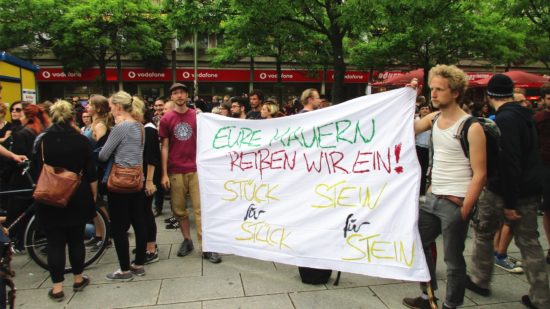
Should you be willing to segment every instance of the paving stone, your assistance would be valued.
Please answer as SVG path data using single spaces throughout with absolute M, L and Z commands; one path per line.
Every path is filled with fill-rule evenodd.
M 160 309 L 202 309 L 202 303 L 200 302 L 191 302 L 187 303 L 178 303 L 162 305 L 158 305 L 141 307 L 133 307 L 131 308 L 135 308 Z
M 367 287 L 362 287 L 358 288 L 351 288 L 343 290 L 327 290 L 321 291 L 299 292 L 289 293 L 293 303 L 297 309 L 304 308 L 313 308 L 320 309 L 325 308 L 329 309 L 338 308 L 387 308 L 385 304 L 374 294 L 372 290 Z
M 367 276 L 358 274 L 346 273 L 342 273 L 340 279 L 338 287 L 334 285 L 337 275 L 337 271 L 333 271 L 331 278 L 326 286 L 329 289 L 337 289 L 357 287 L 362 287 L 378 285 L 389 284 L 394 284 L 399 283 L 404 281 Z
M 161 280 L 149 280 L 151 281 L 128 282 L 118 282 L 109 284 L 89 285 L 84 291 L 76 293 L 70 301 L 67 308 L 84 308 L 88 309 L 99 308 L 120 308 L 140 306 L 148 306 L 156 304 L 161 283 Z
M 390 308 L 407 308 L 402 303 L 403 298 L 408 297 L 416 297 L 420 295 L 420 291 L 419 284 L 414 282 L 407 282 L 409 283 L 404 283 L 372 286 L 370 287 L 379 298 Z M 439 289 L 435 292 L 435 296 L 440 299 L 439 303 L 440 307 L 443 299 L 444 301 L 446 290 L 446 281 L 438 280 Z M 463 306 L 472 306 L 476 304 L 469 299 L 465 297 Z
M 276 270 L 273 262 L 266 261 L 254 259 L 232 255 L 222 255 L 223 262 L 219 264 L 213 264 L 204 259 L 203 267 L 204 275 L 238 274 L 248 272 L 260 272 L 268 270 L 274 271 Z
M 16 293 L 15 308 L 34 309 L 53 309 L 64 308 L 67 304 L 73 295 L 72 291 L 65 294 L 65 300 L 62 302 L 55 302 L 50 299 L 47 294 L 50 289 L 43 289 L 21 290 L 18 289 Z
M 299 275 L 297 271 L 289 272 L 291 271 L 266 271 L 261 272 L 243 273 L 241 275 L 246 296 L 284 293 L 302 291 L 323 290 L 327 289 L 325 285 L 311 285 L 302 283 Z
M 212 276 L 190 277 L 163 280 L 159 297 L 158 304 L 168 304 L 172 303 L 219 299 L 231 297 L 240 297 L 244 296 L 241 280 L 238 275 L 231 275 L 227 276 Z
M 508 274 L 503 275 L 494 275 L 490 288 L 492 293 L 489 297 L 484 297 L 466 289 L 466 296 L 478 305 L 494 304 L 506 302 L 519 302 L 522 296 L 528 293 L 529 285 L 525 282 L 519 279 L 518 275 Z
M 204 301 L 202 307 L 204 309 L 217 309 L 221 308 L 228 309 L 254 309 L 258 308 L 267 309 L 293 309 L 295 308 L 287 294 L 279 294 L 275 295 L 268 295 L 260 296 L 244 297 L 232 298 L 208 301 Z
M 34 261 L 29 261 L 31 262 L 26 263 L 24 267 L 18 269 L 14 267 L 15 275 L 14 282 L 18 290 L 19 289 L 26 289 L 39 288 L 49 277 L 49 272 L 37 265 Z

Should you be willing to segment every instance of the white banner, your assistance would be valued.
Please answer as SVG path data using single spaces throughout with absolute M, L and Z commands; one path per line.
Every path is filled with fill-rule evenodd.
M 359 98 L 321 110 L 287 117 L 265 120 L 243 120 L 202 113 L 198 117 L 198 139 L 197 160 L 202 210 L 203 250 L 237 255 L 295 265 L 337 270 L 379 277 L 418 281 L 429 281 L 429 275 L 417 227 L 420 168 L 416 155 L 413 125 L 416 92 L 408 87 Z

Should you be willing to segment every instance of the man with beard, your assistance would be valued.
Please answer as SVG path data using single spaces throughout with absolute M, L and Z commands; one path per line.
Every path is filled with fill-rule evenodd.
M 171 189 L 171 204 L 173 215 L 179 222 L 179 226 L 184 239 L 177 253 L 178 257 L 185 256 L 192 252 L 194 248 L 191 238 L 189 217 L 186 206 L 186 195 L 190 194 L 197 232 L 198 240 L 202 244 L 201 210 L 196 160 L 197 129 L 196 122 L 196 111 L 187 107 L 188 89 L 184 84 L 176 83 L 170 87 L 171 100 L 175 103 L 175 109 L 162 116 L 159 127 L 159 136 L 161 140 L 162 186 L 167 190 Z M 220 263 L 221 259 L 216 252 L 203 252 L 202 257 L 213 263 Z
M 231 117 L 235 118 L 246 119 L 247 119 L 245 98 L 242 98 L 232 97 L 230 100 L 231 104 L 230 113 Z
M 264 99 L 264 94 L 259 90 L 254 90 L 249 96 L 250 107 L 250 111 L 247 114 L 246 118 L 249 119 L 262 119 L 261 116 L 261 109 Z

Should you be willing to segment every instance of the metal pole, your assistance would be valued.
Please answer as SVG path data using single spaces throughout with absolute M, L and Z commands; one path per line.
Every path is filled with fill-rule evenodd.
M 198 96 L 199 95 L 198 74 L 198 36 L 196 30 L 194 33 L 193 43 L 194 45 L 194 96 Z

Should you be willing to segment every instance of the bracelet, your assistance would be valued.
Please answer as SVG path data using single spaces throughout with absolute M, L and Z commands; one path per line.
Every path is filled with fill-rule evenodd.
M 150 182 L 148 181 L 152 182 L 154 180 L 148 179 L 145 181 Z

